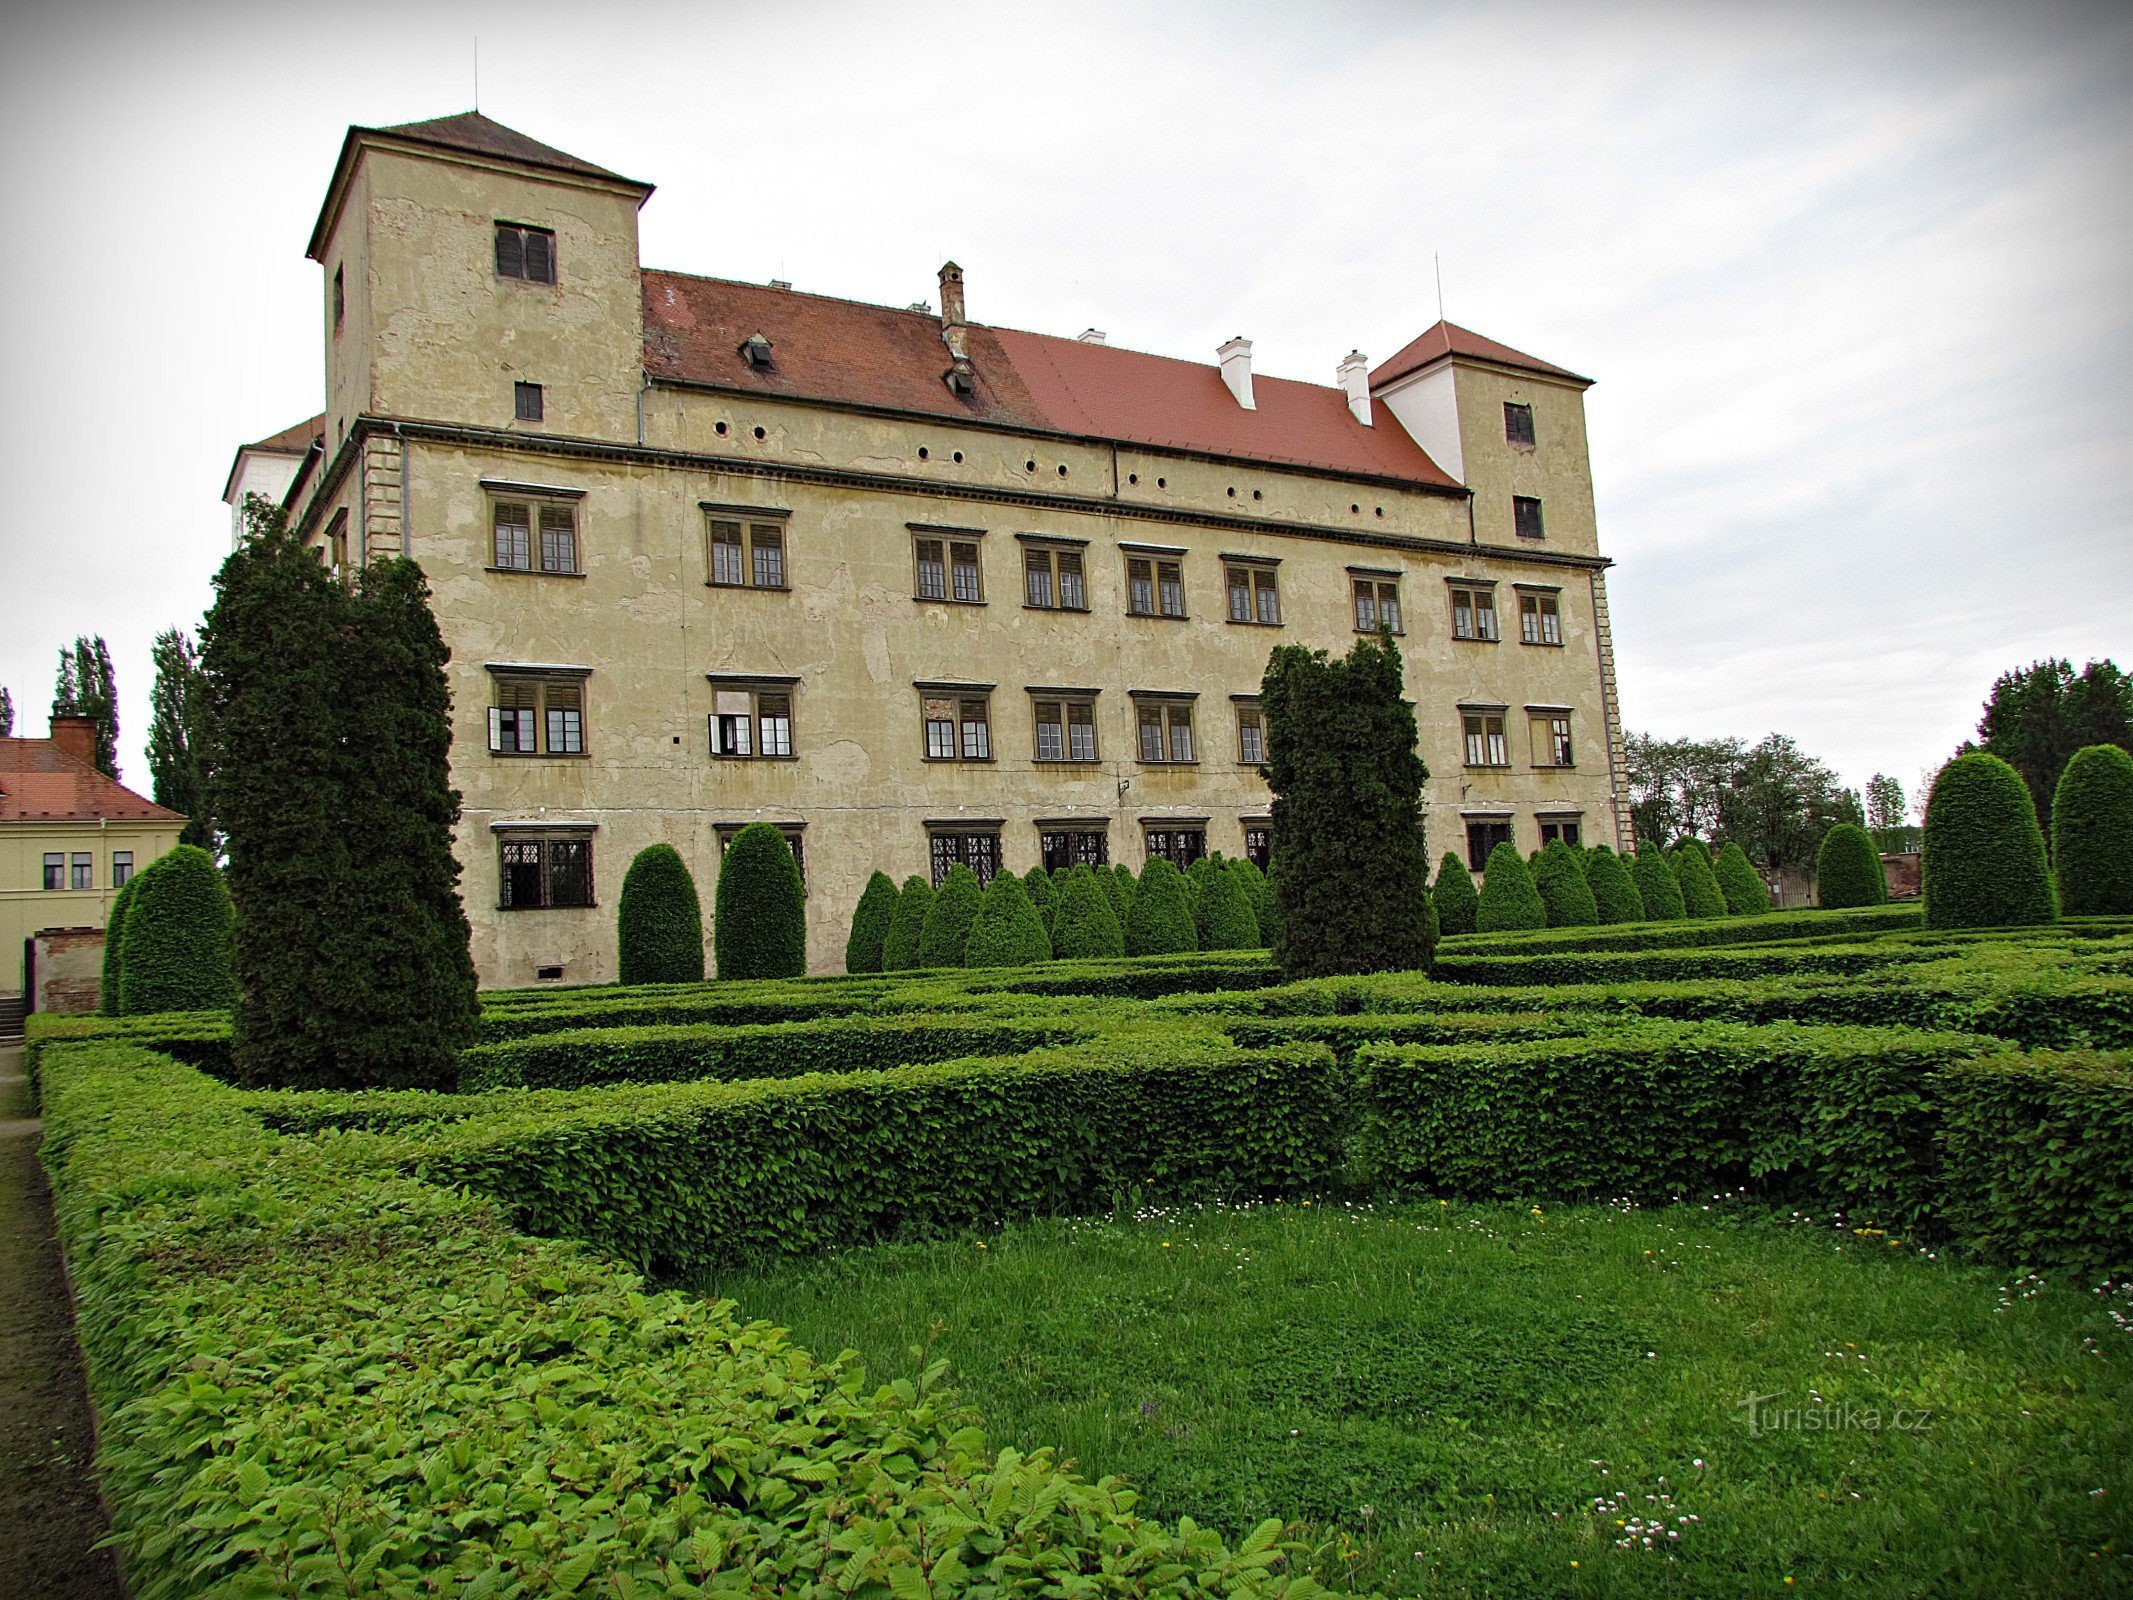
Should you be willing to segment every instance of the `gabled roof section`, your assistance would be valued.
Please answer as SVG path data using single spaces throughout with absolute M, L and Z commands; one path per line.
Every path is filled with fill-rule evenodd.
M 1593 380 L 1524 353 L 1447 321 L 1439 321 L 1370 373 L 1369 382 L 1373 392 L 1446 358 L 1457 356 L 1518 369 L 1588 388 Z
M 743 283 L 649 270 L 644 273 L 645 368 L 651 378 L 951 419 L 1343 474 L 1391 479 L 1453 492 L 1464 492 L 1385 411 L 1372 428 L 1355 421 L 1339 388 L 1255 375 L 1255 411 L 1238 407 L 1216 367 L 1065 338 L 969 324 L 966 345 L 977 385 L 969 399 L 958 398 L 943 381 L 951 360 L 935 315 Z M 770 365 L 753 366 L 739 348 L 758 333 L 771 342 Z
M 72 756 L 51 739 L 0 738 L 0 823 L 23 821 L 151 821 L 181 823 L 187 819 L 132 792 L 87 763 Z
M 239 447 L 233 456 L 232 464 L 226 477 L 223 500 L 228 501 L 240 466 L 247 454 L 266 454 L 301 458 L 313 444 L 322 440 L 325 416 L 319 415 L 259 440 Z

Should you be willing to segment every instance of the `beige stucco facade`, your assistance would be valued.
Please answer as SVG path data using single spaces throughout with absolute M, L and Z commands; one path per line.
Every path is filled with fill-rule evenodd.
M 26 981 L 24 944 L 42 929 L 104 928 L 123 872 L 137 872 L 176 846 L 183 823 L 181 819 L 167 823 L 120 820 L 53 821 L 11 820 L 0 824 L 0 951 L 0 992 L 23 992 Z M 61 888 L 45 888 L 46 857 L 60 857 Z M 89 880 L 84 888 L 74 886 L 82 874 Z
M 813 970 L 838 967 L 851 910 L 870 872 L 928 873 L 930 829 L 997 830 L 1004 867 L 1038 865 L 1040 821 L 1103 833 L 1110 861 L 1141 865 L 1146 827 L 1204 827 L 1206 848 L 1238 856 L 1270 796 L 1241 749 L 1235 697 L 1252 696 L 1275 644 L 1346 650 L 1357 636 L 1352 569 L 1398 588 L 1407 673 L 1427 763 L 1431 853 L 1462 849 L 1469 819 L 1502 821 L 1531 849 L 1545 820 L 1577 822 L 1587 842 L 1624 837 L 1610 643 L 1578 384 L 1447 361 L 1444 410 L 1456 422 L 1466 491 L 1099 438 L 647 378 L 635 222 L 644 187 L 396 146 L 386 135 L 350 143 L 313 247 L 328 280 L 326 463 L 292 491 L 300 526 L 321 541 L 345 511 L 349 560 L 406 550 L 426 571 L 453 660 L 454 776 L 464 798 L 459 854 L 484 984 L 614 977 L 614 897 L 633 854 L 656 841 L 679 849 L 710 908 L 724 829 L 762 819 L 795 826 L 803 842 Z M 583 753 L 493 754 L 489 707 L 512 667 L 579 687 Z M 592 841 L 593 906 L 503 910 L 501 843 L 543 832 Z M 708 727 L 719 679 L 791 694 L 791 759 L 716 757 Z M 499 570 L 492 533 L 500 499 L 570 507 L 578 554 L 571 574 Z M 716 518 L 783 530 L 784 587 L 713 586 L 708 528 Z M 1094 701 L 1095 762 L 1038 761 L 1033 689 L 1084 691 Z M 990 759 L 928 760 L 921 705 L 927 697 L 989 698 Z M 913 541 L 927 536 L 978 547 L 982 603 L 917 598 Z M 494 225 L 511 219 L 554 230 L 559 283 L 505 281 L 489 261 Z M 1087 609 L 1067 612 L 1025 605 L 1023 553 L 1034 545 L 1082 555 Z M 1139 760 L 1136 695 L 1191 707 L 1196 761 Z M 1186 595 L 1184 618 L 1128 615 L 1127 560 L 1176 561 Z M 1239 557 L 1276 576 L 1280 625 L 1229 621 L 1224 572 Z M 1451 579 L 1492 590 L 1500 623 L 1494 642 L 1453 637 Z M 1467 766 L 1461 707 L 1503 716 L 1508 764 Z M 1535 766 L 1526 707 L 1570 722 L 1574 764 Z M 1560 643 L 1521 642 L 1519 595 L 1548 593 L 1560 617 Z M 1544 494 L 1550 523 L 1540 547 L 1511 533 L 1511 494 Z M 1539 438 L 1529 451 L 1505 443 L 1503 399 L 1533 404 Z M 513 418 L 513 382 L 539 380 L 548 402 L 539 424 Z

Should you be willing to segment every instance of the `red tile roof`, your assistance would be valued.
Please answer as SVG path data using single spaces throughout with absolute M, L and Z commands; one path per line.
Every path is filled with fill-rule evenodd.
M 1451 355 L 1459 355 L 1525 370 L 1587 386 L 1593 381 L 1444 320 L 1436 323 L 1369 374 L 1373 391 Z
M 942 379 L 951 362 L 936 315 L 736 282 L 651 270 L 644 272 L 645 366 L 652 377 L 921 414 L 1452 488 L 1459 487 L 1381 407 L 1371 428 L 1355 421 L 1339 388 L 1254 375 L 1255 411 L 1237 406 L 1215 366 L 1045 335 L 970 324 L 967 347 L 978 385 L 970 400 L 957 399 Z M 738 347 L 758 332 L 772 343 L 772 366 L 756 369 Z
M 312 443 L 322 438 L 325 416 L 319 415 L 240 448 L 246 450 L 295 455 L 304 454 Z
M 50 739 L 0 738 L 0 822 L 62 820 L 70 821 L 123 820 L 183 822 L 185 817 L 143 798 L 67 752 Z

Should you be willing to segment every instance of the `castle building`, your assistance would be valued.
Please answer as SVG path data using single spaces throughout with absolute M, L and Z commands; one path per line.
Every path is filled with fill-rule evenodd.
M 888 307 L 642 267 L 636 219 L 653 190 L 472 114 L 347 135 L 309 247 L 324 273 L 325 415 L 251 449 L 274 451 L 315 430 L 285 495 L 296 526 L 334 568 L 405 554 L 426 571 L 451 661 L 463 886 L 485 985 L 615 977 L 613 895 L 632 856 L 656 841 L 680 850 L 709 905 L 723 847 L 749 822 L 775 822 L 795 844 L 807 886 L 811 969 L 839 968 L 850 913 L 871 871 L 927 875 L 1223 853 L 1265 861 L 1271 837 L 1257 691 L 1271 647 L 1288 642 L 1339 652 L 1384 625 L 1402 647 L 1426 764 L 1429 846 L 1481 862 L 1497 840 L 1628 843 L 1620 725 L 1583 417 L 1585 378 L 1441 321 L 1377 368 L 1351 353 L 1328 386 L 1258 375 L 1243 337 L 1205 365 L 973 321 L 957 266 L 941 268 L 937 304 Z

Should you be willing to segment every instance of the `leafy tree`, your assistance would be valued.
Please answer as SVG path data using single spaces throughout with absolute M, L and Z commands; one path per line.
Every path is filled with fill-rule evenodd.
M 1877 772 L 1869 779 L 1865 792 L 1866 827 L 1879 831 L 1899 829 L 1905 826 L 1908 804 L 1902 784 L 1894 777 Z
M 1852 823 L 1837 823 L 1827 832 L 1816 857 L 1817 902 L 1826 910 L 1885 904 L 1888 900 L 1886 875 L 1878 848 L 1864 828 Z
M 1534 885 L 1543 902 L 1548 927 L 1593 926 L 1598 920 L 1596 901 L 1577 851 L 1558 838 L 1545 846 L 1533 871 Z
M 14 719 L 14 708 L 11 694 L 4 686 L 0 686 L 0 737 L 9 737 L 13 735 Z
M 1646 920 L 1646 911 L 1640 894 L 1629 870 L 1621 858 L 1605 845 L 1593 847 L 1587 859 L 1587 877 L 1593 892 L 1598 920 L 1603 924 L 1624 924 Z
M 1271 862 L 1263 874 L 1255 906 L 1255 912 L 1265 949 L 1273 949 L 1279 940 L 1282 926 L 1282 911 L 1278 883 L 1280 869 L 1278 863 Z
M 702 982 L 705 974 L 704 945 L 700 900 L 693 878 L 677 850 L 661 842 L 640 850 L 627 869 L 618 902 L 619 981 L 626 985 Z
M 1164 856 L 1150 856 L 1144 867 L 1130 908 L 1125 930 L 1128 955 L 1143 956 L 1187 952 L 1197 949 L 1197 937 L 1184 875 Z
M 855 908 L 846 949 L 846 972 L 851 973 L 877 973 L 885 970 L 885 948 L 900 898 L 896 884 L 884 873 L 877 870 L 871 875 Z
M 1631 878 L 1643 908 L 1646 921 L 1681 920 L 1689 914 L 1676 870 L 1664 851 L 1654 845 L 1640 850 L 1629 863 Z
M 229 1005 L 232 995 L 230 952 L 232 913 L 228 890 L 212 858 L 195 847 L 180 845 L 148 865 L 133 881 L 134 894 L 122 934 L 119 1012 L 123 1015 L 214 1009 Z
M 1024 878 L 1026 892 L 1049 938 L 1051 927 L 1053 902 L 1055 897 L 1052 877 L 1041 864 L 1031 868 Z
M 2046 863 L 2043 837 L 2028 789 L 2012 765 L 1987 752 L 1975 751 L 1960 755 L 1943 768 L 1933 786 L 1926 810 L 1921 882 L 1929 928 L 2011 926 L 2053 922 L 2056 912 L 2052 883 Z
M 2115 745 L 2092 745 L 2077 751 L 2063 770 L 2053 799 L 2052 856 L 2062 908 L 2065 915 L 2133 915 L 2133 756 Z
M 88 717 L 95 723 L 95 767 L 115 780 L 120 776 L 116 755 L 118 723 L 115 671 L 104 638 L 83 636 L 61 650 L 51 715 Z
M 1544 928 L 1547 924 L 1547 911 L 1527 863 L 1509 841 L 1496 844 L 1485 864 L 1483 881 L 1478 897 L 1476 923 L 1478 932 L 1491 933 Z
M 928 969 L 964 966 L 970 929 L 982 902 L 984 889 L 974 871 L 962 862 L 951 866 L 925 915 L 919 947 L 919 965 Z
M 1716 834 L 1737 840 L 1752 861 L 1774 872 L 1808 868 L 1826 828 L 1838 821 L 1863 822 L 1863 809 L 1856 794 L 1843 788 L 1831 768 L 1806 754 L 1787 736 L 1772 734 L 1744 752 L 1730 774 L 1720 801 Z
M 156 635 L 152 652 L 156 675 L 151 692 L 151 722 L 147 750 L 154 801 L 189 818 L 179 840 L 214 852 L 218 846 L 202 764 L 203 720 L 206 713 L 206 681 L 193 640 L 181 630 L 172 629 Z
M 975 969 L 1031 965 L 1051 959 L 1051 945 L 1023 879 L 1012 872 L 1001 871 L 987 884 L 967 939 L 964 964 Z
M 1194 909 L 1198 946 L 1202 950 L 1258 949 L 1263 943 L 1245 885 L 1226 862 L 1205 877 Z
M 721 980 L 796 977 L 806 973 L 805 893 L 798 867 L 784 833 L 772 823 L 753 823 L 739 830 L 724 854 L 715 889 L 713 940 L 717 974 Z
M 1728 908 L 1716 880 L 1708 848 L 1698 839 L 1691 837 L 1682 840 L 1669 855 L 1680 885 L 1687 915 L 1691 918 L 1720 918 L 1728 915 Z
M 1478 895 L 1469 872 L 1456 853 L 1447 851 L 1441 860 L 1431 897 L 1441 932 L 1448 936 L 1475 932 L 1478 907 Z
M 1721 849 L 1713 864 L 1713 873 L 1729 913 L 1738 916 L 1766 913 L 1771 909 L 1769 889 L 1737 842 L 1728 841 Z
M 1420 800 L 1427 770 L 1419 755 L 1413 706 L 1404 699 L 1401 657 L 1387 634 L 1357 642 L 1343 661 L 1295 645 L 1273 650 L 1260 689 L 1269 759 L 1264 771 L 1273 794 L 1272 810 L 1279 924 L 1275 957 L 1290 978 L 1428 968 L 1432 955 L 1427 920 L 1421 913 L 1429 876 Z
M 1052 937 L 1054 955 L 1061 960 L 1116 958 L 1125 954 L 1124 932 L 1104 883 L 1113 875 L 1078 863 L 1059 878 L 1055 894 Z
M 889 972 L 913 970 L 919 967 L 924 921 L 936 897 L 930 883 L 921 876 L 913 875 L 907 878 L 900 892 L 883 942 L 882 971 Z
M 2108 744 L 2133 751 L 2133 681 L 2110 660 L 2089 662 L 2077 677 L 2067 660 L 2053 658 L 2004 674 L 1995 681 L 1978 726 L 1979 748 L 2008 762 L 2022 777 L 2031 794 L 2041 827 L 2050 829 L 2053 793 L 2064 767 L 2076 751 L 2091 744 Z
M 1701 740 L 1661 740 L 1648 735 L 1629 734 L 1625 741 L 1633 830 L 1640 843 L 1656 846 L 1681 835 L 1708 833 L 1717 827 L 1722 798 L 1745 750 L 1740 739 Z
M 106 922 L 100 989 L 100 1013 L 105 1016 L 119 1016 L 123 976 L 123 935 L 139 875 L 135 874 L 119 889 Z

